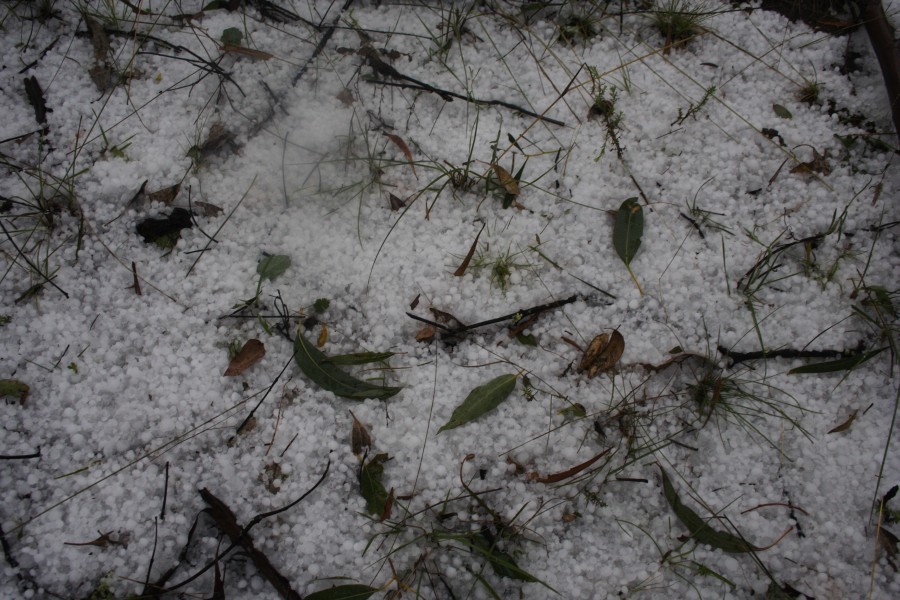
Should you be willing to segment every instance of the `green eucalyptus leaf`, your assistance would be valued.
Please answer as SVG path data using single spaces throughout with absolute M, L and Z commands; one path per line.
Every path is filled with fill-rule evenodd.
M 876 356 L 888 348 L 887 346 L 864 353 L 856 354 L 839 359 L 805 365 L 790 370 L 787 374 L 816 374 L 849 371 L 854 369 L 865 362 Z
M 358 353 L 351 353 L 347 354 L 330 356 L 325 358 L 324 362 L 335 365 L 342 365 L 346 366 L 355 365 L 360 365 L 385 361 L 396 354 L 393 352 L 362 352 Z
M 305 596 L 306 600 L 365 600 L 375 593 L 379 591 L 379 588 L 374 588 L 360 584 L 345 584 L 314 592 Z
M 623 201 L 616 214 L 613 236 L 613 245 L 621 260 L 628 266 L 636 255 L 641 243 L 644 225 L 642 208 L 638 202 L 638 198 L 634 197 Z
M 399 387 L 378 386 L 355 378 L 328 361 L 328 357 L 307 340 L 298 332 L 294 346 L 294 358 L 302 372 L 311 380 L 324 389 L 342 397 L 358 400 L 362 400 L 367 398 L 386 399 L 397 394 L 403 388 Z
M 222 44 L 239 46 L 243 37 L 242 32 L 237 28 L 231 27 L 224 30 L 221 37 Z
M 257 272 L 261 279 L 273 281 L 287 270 L 291 265 L 291 260 L 289 256 L 283 255 L 267 255 L 257 264 Z
M 388 497 L 388 492 L 381 482 L 384 468 L 383 463 L 389 458 L 387 454 L 381 453 L 372 458 L 369 462 L 364 464 L 360 469 L 359 476 L 360 493 L 366 501 L 367 511 L 371 514 L 378 516 L 383 514 Z
M 776 115 L 781 118 L 786 119 L 792 119 L 792 113 L 785 107 L 779 104 L 773 104 L 772 108 Z
M 752 545 L 740 537 L 727 532 L 714 529 L 698 514 L 682 503 L 666 472 L 660 466 L 664 494 L 665 498 L 680 521 L 687 527 L 690 536 L 700 543 L 705 544 L 729 553 L 741 553 L 763 550 Z
M 438 433 L 445 430 L 455 428 L 474 420 L 494 409 L 506 399 L 515 387 L 517 374 L 500 376 L 484 384 L 473 389 L 462 403 L 455 409 L 447 423 L 439 429 Z

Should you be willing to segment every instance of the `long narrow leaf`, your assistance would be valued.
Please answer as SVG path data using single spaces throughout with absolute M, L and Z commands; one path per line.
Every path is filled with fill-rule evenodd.
M 402 388 L 398 387 L 377 386 L 353 377 L 328 361 L 327 356 L 308 341 L 298 332 L 294 347 L 294 357 L 299 367 L 308 378 L 324 389 L 342 397 L 359 400 L 368 398 L 385 399 L 397 394 Z
M 664 493 L 665 498 L 678 518 L 689 530 L 689 535 L 699 542 L 730 553 L 740 553 L 758 551 L 762 549 L 751 545 L 743 539 L 730 533 L 713 529 L 706 521 L 690 508 L 683 504 L 665 471 L 660 467 Z
M 887 349 L 887 346 L 861 354 L 858 354 L 831 361 L 809 364 L 789 370 L 788 374 L 816 374 L 847 371 L 854 369 Z
M 306 596 L 306 600 L 366 600 L 380 589 L 360 584 L 345 584 L 311 593 Z

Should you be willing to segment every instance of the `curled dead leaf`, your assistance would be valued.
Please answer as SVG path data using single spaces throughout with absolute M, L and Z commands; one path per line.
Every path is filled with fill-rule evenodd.
M 317 346 L 321 348 L 324 346 L 327 341 L 328 337 L 328 332 L 326 324 L 322 323 L 321 331 L 317 339 Z
M 592 340 L 584 354 L 578 368 L 578 372 L 587 371 L 589 379 L 595 377 L 598 373 L 610 370 L 620 359 L 624 351 L 624 337 L 615 329 L 611 334 L 603 333 L 598 335 Z
M 249 339 L 243 346 L 230 362 L 223 376 L 236 376 L 240 375 L 249 368 L 261 360 L 265 355 L 265 348 L 263 343 L 257 339 Z
M 353 421 L 351 433 L 351 448 L 353 453 L 358 456 L 362 456 L 366 450 L 370 448 L 372 444 L 371 437 L 366 427 L 358 420 L 351 410 L 350 412 Z

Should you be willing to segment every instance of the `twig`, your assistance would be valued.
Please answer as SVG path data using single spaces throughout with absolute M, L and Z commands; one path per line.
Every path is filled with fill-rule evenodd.
M 138 296 L 142 296 L 142 292 L 136 267 L 136 264 L 133 260 L 131 263 L 133 278 L 133 288 Z
M 435 93 L 446 99 L 449 97 L 460 99 L 476 105 L 501 106 L 531 117 L 559 126 L 566 126 L 565 122 L 534 112 L 517 105 L 500 100 L 485 100 L 467 96 L 443 89 L 403 76 L 403 81 L 397 82 L 392 82 L 376 79 L 365 79 L 370 83 L 402 88 L 409 89 L 413 89 Z
M 739 352 L 731 350 L 719 344 L 718 351 L 729 359 L 732 366 L 742 362 L 753 360 L 776 358 L 825 358 L 835 356 L 852 356 L 862 350 L 862 345 L 855 349 L 850 351 L 838 350 L 800 350 L 787 348 L 775 350 L 767 350 L 748 352 Z
M 0 460 L 17 460 L 37 458 L 41 458 L 41 451 L 39 446 L 36 452 L 30 454 L 18 455 L 0 455 Z
M 453 328 L 448 327 L 437 322 L 423 318 L 408 312 L 405 314 L 413 319 L 436 327 L 450 334 L 457 334 L 481 327 L 501 322 L 512 319 L 519 319 L 563 306 L 575 302 L 579 296 L 573 295 L 565 299 L 525 309 L 506 315 L 472 324 Z
M 169 479 L 169 468 L 170 464 L 168 460 L 165 465 L 164 495 L 163 498 L 161 512 L 160 516 L 160 520 L 164 521 L 165 517 Z

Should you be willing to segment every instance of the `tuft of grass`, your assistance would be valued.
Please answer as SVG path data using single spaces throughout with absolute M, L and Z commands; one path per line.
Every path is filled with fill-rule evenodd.
M 703 3 L 695 3 L 688 0 L 665 0 L 651 15 L 653 25 L 663 37 L 665 52 L 672 48 L 683 44 L 703 31 L 703 24 L 711 15 Z

